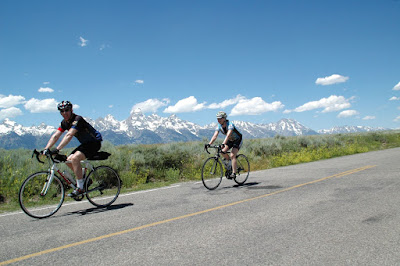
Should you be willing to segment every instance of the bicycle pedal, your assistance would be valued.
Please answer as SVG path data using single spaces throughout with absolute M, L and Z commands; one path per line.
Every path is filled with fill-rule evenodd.
M 76 201 L 82 201 L 84 197 L 84 194 L 79 195 L 74 197 L 71 197 Z

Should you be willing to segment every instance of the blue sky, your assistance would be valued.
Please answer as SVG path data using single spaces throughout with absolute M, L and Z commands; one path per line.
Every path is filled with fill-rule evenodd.
M 275 122 L 282 118 L 292 118 L 315 130 L 345 125 L 359 125 L 377 127 L 400 128 L 400 1 L 396 0 L 280 0 L 246 1 L 238 0 L 166 1 L 162 0 L 136 1 L 41 1 L 0 0 L 0 122 L 7 118 L 25 126 L 38 125 L 42 122 L 56 127 L 62 119 L 56 109 L 56 102 L 69 99 L 75 105 L 74 112 L 95 119 L 110 114 L 120 121 L 128 118 L 131 111 L 139 109 L 147 115 L 154 113 L 164 117 L 174 114 L 183 119 L 202 125 L 214 122 L 217 111 L 225 109 L 230 119 L 261 123 Z

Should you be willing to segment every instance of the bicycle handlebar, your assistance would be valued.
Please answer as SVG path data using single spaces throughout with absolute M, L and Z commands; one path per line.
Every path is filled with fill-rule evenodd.
M 59 154 L 58 152 L 51 152 L 49 149 L 48 153 L 44 154 L 43 153 L 38 151 L 35 149 L 34 148 L 32 155 L 32 159 L 34 155 L 35 156 L 36 156 L 37 161 L 43 164 L 45 163 L 41 160 L 40 160 L 39 156 L 43 154 L 44 155 L 54 163 L 64 162 L 67 160 L 67 156 Z M 56 157 L 53 157 L 54 156 Z
M 39 159 L 39 156 L 42 154 L 40 152 L 35 149 L 34 148 L 32 155 L 32 159 L 33 158 L 35 154 L 36 156 L 37 161 L 43 164 L 45 163 Z
M 207 145 L 206 144 L 205 149 L 208 154 L 212 154 L 208 151 L 208 148 L 213 148 L 218 149 L 218 153 L 227 153 L 222 151 L 222 150 L 225 145 L 223 144 L 219 144 L 221 145 Z

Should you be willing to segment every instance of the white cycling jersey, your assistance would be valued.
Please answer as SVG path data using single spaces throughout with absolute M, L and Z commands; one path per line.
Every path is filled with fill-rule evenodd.
M 217 131 L 221 132 L 223 135 L 227 135 L 227 132 L 230 130 L 234 131 L 233 132 L 230 136 L 229 141 L 234 141 L 239 140 L 242 138 L 242 134 L 238 131 L 234 124 L 228 120 L 226 120 L 227 127 L 225 128 L 224 128 L 219 124 L 217 125 L 216 130 Z

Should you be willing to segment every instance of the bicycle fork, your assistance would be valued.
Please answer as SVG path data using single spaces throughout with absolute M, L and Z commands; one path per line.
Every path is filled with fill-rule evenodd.
M 40 194 L 41 196 L 45 196 L 47 194 L 49 187 L 50 189 L 50 184 L 51 184 L 54 178 L 54 169 L 53 166 L 50 170 L 50 174 L 46 179 L 46 181 Z
M 218 158 L 215 158 L 214 163 L 211 169 L 210 174 L 213 175 L 215 174 L 217 168 L 218 162 Z

